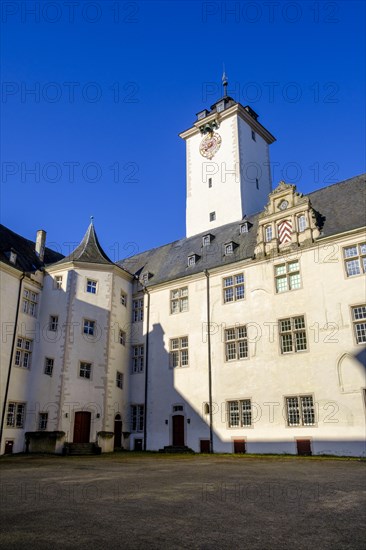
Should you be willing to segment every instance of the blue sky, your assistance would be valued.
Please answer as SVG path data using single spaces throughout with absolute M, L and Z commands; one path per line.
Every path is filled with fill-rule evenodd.
M 37 229 L 45 229 L 52 247 L 65 254 L 81 240 L 92 214 L 101 244 L 113 260 L 173 241 L 185 235 L 185 146 L 178 133 L 191 126 L 198 111 L 213 104 L 222 95 L 220 86 L 223 61 L 229 78 L 229 94 L 245 105 L 249 104 L 260 116 L 259 120 L 278 139 L 271 147 L 273 184 L 282 179 L 297 184 L 300 191 L 307 192 L 365 172 L 364 138 L 365 130 L 365 2 L 297 1 L 293 2 L 103 1 L 54 2 L 12 1 L 2 1 L 2 75 L 1 222 L 31 240 Z

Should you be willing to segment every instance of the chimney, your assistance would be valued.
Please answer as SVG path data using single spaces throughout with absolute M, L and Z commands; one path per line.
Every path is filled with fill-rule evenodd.
M 39 230 L 38 229 L 36 238 L 35 249 L 36 253 L 42 263 L 44 260 L 45 247 L 46 237 L 46 232 L 43 230 Z

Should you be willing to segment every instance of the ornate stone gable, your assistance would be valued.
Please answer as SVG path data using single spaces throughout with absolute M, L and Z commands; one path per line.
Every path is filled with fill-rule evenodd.
M 286 183 L 282 180 L 269 196 L 269 201 L 263 211 L 259 216 L 259 222 L 257 234 L 257 244 L 255 250 L 256 257 L 281 254 L 296 249 L 301 246 L 310 244 L 319 236 L 320 232 L 317 221 L 318 216 L 312 207 L 309 197 L 305 196 L 301 193 L 297 192 L 295 185 Z

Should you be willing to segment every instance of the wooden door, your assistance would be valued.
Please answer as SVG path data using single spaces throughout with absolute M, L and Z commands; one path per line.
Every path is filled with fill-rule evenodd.
M 210 440 L 200 440 L 200 452 L 203 453 L 210 453 Z
M 79 411 L 75 413 L 74 426 L 74 432 L 73 443 L 89 443 L 90 433 L 91 413 L 86 411 Z
M 14 441 L 10 440 L 6 440 L 5 443 L 5 454 L 12 454 L 13 450 L 13 447 Z
M 114 448 L 121 448 L 122 444 L 122 421 L 120 415 L 116 415 L 114 423 Z
M 305 440 L 297 440 L 297 451 L 298 455 L 306 456 L 310 456 L 312 455 L 311 446 L 311 441 L 309 440 L 303 439 Z
M 234 440 L 234 453 L 242 454 L 246 452 L 245 444 L 245 440 L 243 439 L 237 439 L 239 440 Z
M 182 415 L 177 415 L 173 416 L 173 446 L 184 446 L 185 444 L 184 431 L 184 416 Z

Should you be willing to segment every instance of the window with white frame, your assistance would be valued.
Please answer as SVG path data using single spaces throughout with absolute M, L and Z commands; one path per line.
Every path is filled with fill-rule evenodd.
M 216 219 L 216 214 L 214 211 L 209 214 L 209 218 L 210 222 L 215 221 Z
M 120 329 L 119 332 L 119 343 L 124 346 L 126 345 L 126 332 Z
M 209 234 L 202 237 L 202 245 L 204 246 L 208 246 L 211 242 L 211 235 Z
M 92 365 L 91 363 L 87 362 L 80 362 L 79 369 L 79 374 L 80 378 L 89 379 L 91 379 Z
M 38 424 L 38 430 L 43 431 L 44 431 L 47 429 L 48 419 L 48 413 L 46 412 L 41 412 L 39 413 Z
M 266 242 L 270 242 L 271 241 L 273 236 L 272 227 L 273 226 L 269 225 L 265 227 L 265 240 Z
M 281 348 L 281 354 L 305 351 L 307 350 L 307 340 L 305 322 L 304 316 L 298 316 L 279 320 L 279 328 Z
M 24 426 L 26 410 L 26 403 L 9 402 L 7 412 L 7 427 L 19 428 L 23 428 Z
M 248 222 L 245 222 L 240 225 L 240 234 L 247 233 L 248 233 L 249 229 Z
M 131 405 L 131 432 L 142 432 L 144 429 L 144 405 L 140 404 L 138 405 Z
M 366 343 L 366 305 L 360 305 L 352 307 L 352 318 L 355 336 L 357 344 L 361 344 Z
M 190 266 L 194 266 L 196 262 L 196 256 L 194 255 L 190 255 L 192 256 L 188 256 L 188 264 L 189 268 Z
M 305 214 L 302 214 L 298 216 L 297 220 L 298 232 L 304 232 L 307 227 L 307 223 Z
M 119 371 L 117 371 L 116 374 L 116 386 L 121 389 L 123 389 L 123 373 Z
M 122 291 L 121 290 L 120 299 L 120 303 L 124 306 L 126 307 L 127 305 L 127 294 Z
M 357 244 L 343 248 L 343 254 L 345 265 L 347 277 L 350 277 L 366 273 L 366 242 Z
M 59 319 L 58 316 L 54 315 L 51 315 L 49 318 L 48 330 L 51 331 L 56 332 L 58 329 L 58 323 Z
M 15 366 L 26 368 L 30 368 L 31 364 L 32 349 L 33 345 L 33 340 L 22 337 L 18 337 L 16 342 L 15 359 Z
M 53 372 L 54 363 L 54 359 L 52 358 L 47 357 L 45 358 L 44 369 L 44 374 L 49 375 L 47 376 L 52 376 Z
M 301 281 L 299 261 L 295 259 L 295 261 L 288 262 L 275 266 L 275 273 L 276 293 L 280 293 L 285 292 L 289 290 L 293 290 L 301 288 Z
M 143 310 L 144 300 L 143 298 L 133 299 L 132 310 L 132 314 L 133 322 L 138 322 L 143 320 Z
M 233 244 L 232 242 L 225 244 L 225 249 L 224 247 L 225 255 L 227 255 L 233 254 L 234 249 Z
M 34 317 L 36 317 L 37 313 L 38 293 L 32 291 L 28 289 L 24 289 L 23 292 L 23 296 L 22 309 L 23 313 L 25 313 Z
M 224 303 L 227 303 L 242 300 L 245 298 L 244 275 L 242 272 L 237 274 L 233 275 L 223 278 L 223 297 Z
M 288 426 L 311 426 L 315 424 L 315 411 L 313 399 L 313 396 L 309 395 L 303 396 L 294 396 L 286 397 L 286 406 L 287 422 Z
M 243 400 L 236 400 L 227 402 L 228 414 L 228 424 L 230 428 L 237 427 L 247 427 L 252 425 L 252 414 L 251 399 L 245 399 Z
M 187 367 L 189 363 L 188 338 L 188 336 L 184 336 L 182 337 L 170 339 L 170 365 L 172 368 L 181 367 Z
M 136 346 L 132 346 L 132 373 L 139 373 L 143 372 L 144 368 L 144 345 L 134 345 Z
M 247 327 L 244 325 L 226 329 L 224 333 L 225 337 L 225 361 L 231 361 L 243 359 L 248 357 L 248 346 Z
M 96 323 L 94 320 L 84 319 L 83 324 L 83 333 L 89 336 L 94 336 L 95 331 L 95 327 Z
M 170 313 L 173 314 L 188 311 L 188 287 L 183 287 L 177 289 L 171 290 L 170 295 Z
M 89 279 L 87 279 L 86 288 L 86 292 L 89 293 L 96 294 L 97 290 L 97 281 Z
M 63 277 L 64 276 L 58 275 L 60 276 L 55 276 L 54 281 L 54 287 L 57 291 L 58 290 L 62 289 Z

